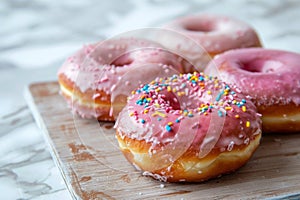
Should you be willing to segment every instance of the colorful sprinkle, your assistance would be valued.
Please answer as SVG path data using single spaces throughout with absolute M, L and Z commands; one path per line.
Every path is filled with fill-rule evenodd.
M 242 106 L 242 111 L 245 112 L 246 112 L 246 106 Z
M 167 89 L 168 92 L 171 92 L 172 90 L 170 86 L 168 86 Z
M 172 127 L 170 125 L 166 125 L 165 128 L 167 132 L 171 132 L 172 131 Z
M 166 116 L 166 114 L 156 111 L 154 111 L 156 112 L 151 115 L 153 116 L 157 116 L 158 115 L 165 118 Z
M 224 93 L 223 91 L 219 93 L 216 98 L 216 101 L 220 101 L 221 98 Z
M 188 115 L 188 117 L 193 117 L 194 116 L 192 112 L 189 112 Z
M 249 128 L 250 126 L 250 121 L 247 121 L 246 123 L 246 127 Z
M 218 110 L 218 116 L 220 117 L 224 116 L 223 115 L 222 111 Z
M 186 84 L 184 83 L 182 83 L 180 87 L 180 89 L 182 89 L 186 87 Z
M 229 106 L 227 106 L 226 105 L 225 110 L 231 110 L 233 108 Z
M 236 92 L 232 90 L 230 86 L 225 84 L 214 77 L 210 76 L 206 76 L 201 73 L 194 73 L 192 74 L 186 74 L 174 75 L 170 78 L 158 78 L 148 84 L 143 85 L 138 89 L 132 91 L 133 96 L 128 98 L 129 100 L 135 97 L 135 103 L 139 108 L 128 114 L 142 124 L 149 123 L 142 119 L 144 114 L 146 115 L 150 114 L 155 120 L 160 121 L 164 118 L 168 121 L 168 115 L 178 115 L 176 118 L 168 122 L 165 128 L 168 132 L 172 131 L 173 123 L 178 123 L 186 117 L 193 117 L 199 115 L 209 115 L 214 111 L 216 111 L 219 117 L 223 117 L 227 115 L 227 112 L 234 113 L 247 112 L 246 103 L 247 103 L 246 99 L 238 99 L 239 95 L 236 95 Z M 199 96 L 200 98 L 204 95 L 212 95 L 206 98 L 210 99 L 214 93 L 217 94 L 214 99 L 210 102 L 199 104 L 198 107 L 189 108 Z M 187 108 L 183 110 L 174 110 L 173 105 L 176 105 L 177 101 L 181 107 Z M 174 101 L 169 99 L 170 95 L 169 93 L 173 93 L 171 96 L 175 95 Z M 250 127 L 250 121 L 244 122 L 246 127 Z M 191 102 L 184 102 L 181 101 L 187 97 Z M 237 114 L 233 114 L 234 118 L 238 119 L 241 117 Z M 135 109 L 134 105 L 131 109 Z

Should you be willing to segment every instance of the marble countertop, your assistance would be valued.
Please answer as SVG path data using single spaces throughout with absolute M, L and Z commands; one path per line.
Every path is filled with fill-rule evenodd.
M 0 150 L 0 199 L 71 199 L 58 170 L 52 160 L 41 132 L 36 125 L 23 97 L 24 87 L 32 82 L 56 80 L 56 72 L 66 57 L 79 48 L 84 44 L 104 39 L 128 30 L 147 27 L 156 27 L 178 16 L 194 13 L 214 13 L 232 16 L 249 23 L 256 29 L 265 47 L 292 51 L 300 53 L 300 26 L 299 22 L 300 14 L 300 0 L 243 0 L 239 1 L 233 0 L 193 0 L 189 1 L 173 0 L 146 0 L 142 1 L 124 0 L 96 1 L 97 0 L 75 1 L 68 0 L 62 1 L 56 1 L 46 0 L 42 1 L 32 0 L 28 1 L 20 0 L 2 0 L 0 6 L 0 20 L 1 24 L 0 35 Z

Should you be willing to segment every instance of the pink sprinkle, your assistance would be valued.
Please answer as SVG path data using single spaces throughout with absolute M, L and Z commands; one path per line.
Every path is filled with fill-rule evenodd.
M 116 87 L 115 83 L 111 88 L 111 92 L 113 92 L 115 89 Z
M 180 110 L 175 110 L 174 113 L 175 115 L 179 115 L 180 114 Z
M 105 74 L 105 76 L 101 78 L 100 82 L 104 82 L 109 80 L 107 76 Z

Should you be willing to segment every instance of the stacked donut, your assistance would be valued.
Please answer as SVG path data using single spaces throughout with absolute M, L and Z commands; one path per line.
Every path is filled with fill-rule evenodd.
M 185 181 L 192 182 L 199 182 L 237 170 L 249 160 L 259 144 L 262 132 L 291 132 L 300 131 L 300 72 L 299 67 L 300 55 L 289 52 L 263 49 L 256 33 L 250 26 L 240 21 L 226 17 L 205 14 L 180 18 L 164 26 L 166 32 L 153 40 L 127 37 L 109 40 L 86 46 L 68 59 L 59 70 L 58 76 L 62 94 L 74 112 L 83 117 L 115 122 L 116 136 L 121 150 L 130 163 L 146 175 L 162 181 L 177 182 Z

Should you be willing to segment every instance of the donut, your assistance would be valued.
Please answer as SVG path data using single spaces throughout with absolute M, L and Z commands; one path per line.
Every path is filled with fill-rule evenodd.
M 140 87 L 132 92 L 125 107 L 120 113 L 115 125 L 117 138 L 120 149 L 131 164 L 145 175 L 161 181 L 172 182 L 201 182 L 236 170 L 246 163 L 259 145 L 261 134 L 261 118 L 256 112 L 256 107 L 250 100 L 237 89 L 215 78 L 195 72 L 186 74 L 175 75 L 165 78 L 157 78 L 153 81 Z
M 246 49 L 232 50 L 218 56 L 212 61 L 208 65 L 205 71 L 208 74 L 216 76 L 228 83 L 233 84 L 240 88 L 245 95 L 249 95 L 251 99 L 255 104 L 257 106 L 258 112 L 262 114 L 262 130 L 267 133 L 276 132 L 300 132 L 300 54 L 280 50 L 276 50 L 257 48 Z
M 73 112 L 78 114 L 84 118 L 95 118 L 106 121 L 114 121 L 118 113 L 126 103 L 126 97 L 131 91 L 142 83 L 152 81 L 155 77 L 168 76 L 177 73 L 183 73 L 184 69 L 180 63 L 179 57 L 172 54 L 164 50 L 162 46 L 149 40 L 133 38 L 116 38 L 85 46 L 67 59 L 58 71 L 58 81 L 60 85 L 61 93 L 67 101 Z
M 158 40 L 162 44 L 168 48 L 186 56 L 188 60 L 192 62 L 196 66 L 199 71 L 203 71 L 208 62 L 216 55 L 231 49 L 254 47 L 261 47 L 261 42 L 255 30 L 247 24 L 241 21 L 228 17 L 209 14 L 200 14 L 196 15 L 193 15 L 181 17 L 162 26 L 163 28 L 177 32 L 185 36 L 180 38 L 173 34 L 160 34 Z M 198 44 L 200 47 L 196 49 L 194 43 Z

